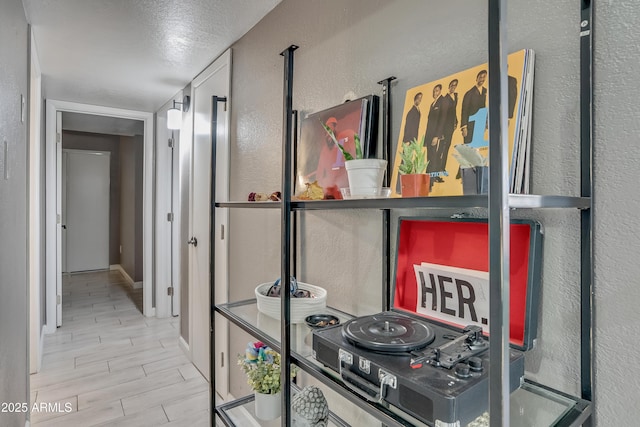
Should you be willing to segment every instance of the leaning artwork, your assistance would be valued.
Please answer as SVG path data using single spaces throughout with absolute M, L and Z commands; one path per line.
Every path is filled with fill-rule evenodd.
M 295 194 L 300 194 L 311 182 L 323 190 L 323 199 L 342 199 L 340 188 L 345 188 L 349 186 L 346 172 L 344 156 L 332 140 L 325 127 L 331 129 L 339 142 L 350 154 L 355 155 L 355 135 L 359 136 L 362 146 L 364 158 L 375 157 L 378 104 L 378 96 L 370 95 L 355 100 L 349 101 L 334 107 L 308 115 L 301 123 L 300 139 L 297 146 Z
M 489 94 L 487 64 L 483 64 L 407 90 L 403 110 L 391 178 L 392 197 L 401 197 L 400 177 L 403 148 L 413 141 L 418 141 L 422 147 L 422 154 L 428 162 L 426 172 L 430 177 L 430 196 L 450 196 L 463 194 L 462 176 L 458 160 L 454 157 L 456 145 L 462 144 L 475 148 L 484 158 L 488 157 L 488 131 L 487 126 L 488 98 Z M 527 61 L 533 61 L 533 51 L 521 50 L 508 56 L 508 109 L 509 119 L 508 128 L 509 154 L 510 164 L 515 148 L 521 139 L 515 136 L 520 134 L 530 116 L 524 107 L 525 88 L 528 72 Z

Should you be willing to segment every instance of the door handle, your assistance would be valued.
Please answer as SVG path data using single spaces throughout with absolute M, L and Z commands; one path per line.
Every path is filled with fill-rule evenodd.
M 61 228 L 66 230 L 66 228 L 67 228 L 65 224 L 63 224 L 62 223 Z
M 197 247 L 197 239 L 194 237 L 192 237 L 188 242 L 187 240 L 187 244 L 191 244 L 195 247 Z

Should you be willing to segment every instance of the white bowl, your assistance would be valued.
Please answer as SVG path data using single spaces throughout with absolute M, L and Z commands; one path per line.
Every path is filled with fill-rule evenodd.
M 312 314 L 320 313 L 324 311 L 326 307 L 327 291 L 321 287 L 302 282 L 298 282 L 298 288 L 310 291 L 312 298 L 290 298 L 290 319 L 291 323 L 304 323 L 306 317 Z M 258 311 L 275 319 L 280 319 L 281 309 L 281 297 L 269 297 L 265 295 L 266 293 L 273 284 L 273 282 L 259 284 L 255 289 Z

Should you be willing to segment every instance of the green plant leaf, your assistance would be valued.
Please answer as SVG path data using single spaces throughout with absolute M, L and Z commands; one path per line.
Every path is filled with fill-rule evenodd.
M 340 145 L 338 143 L 338 146 L 342 153 L 345 159 L 345 161 L 352 160 L 354 160 L 353 156 L 348 152 Z
M 356 159 L 362 159 L 363 157 L 362 151 L 360 138 L 358 134 L 354 134 L 355 145 L 356 151 Z
M 340 150 L 344 157 L 345 161 L 354 159 L 353 157 L 349 152 L 344 149 L 344 146 L 339 144 L 333 131 L 330 127 L 320 121 L 321 124 L 327 133 L 331 138 L 336 145 Z M 356 153 L 358 149 L 358 145 L 356 145 L 356 151 Z M 357 141 L 356 139 L 356 144 L 357 144 L 358 139 Z

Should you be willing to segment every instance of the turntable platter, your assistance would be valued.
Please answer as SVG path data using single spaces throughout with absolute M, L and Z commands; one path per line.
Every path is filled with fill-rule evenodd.
M 434 331 L 426 323 L 395 313 L 384 312 L 379 314 L 352 319 L 343 326 L 342 333 L 345 338 L 354 345 L 371 350 L 383 352 L 406 352 L 423 348 L 432 342 L 435 337 Z

